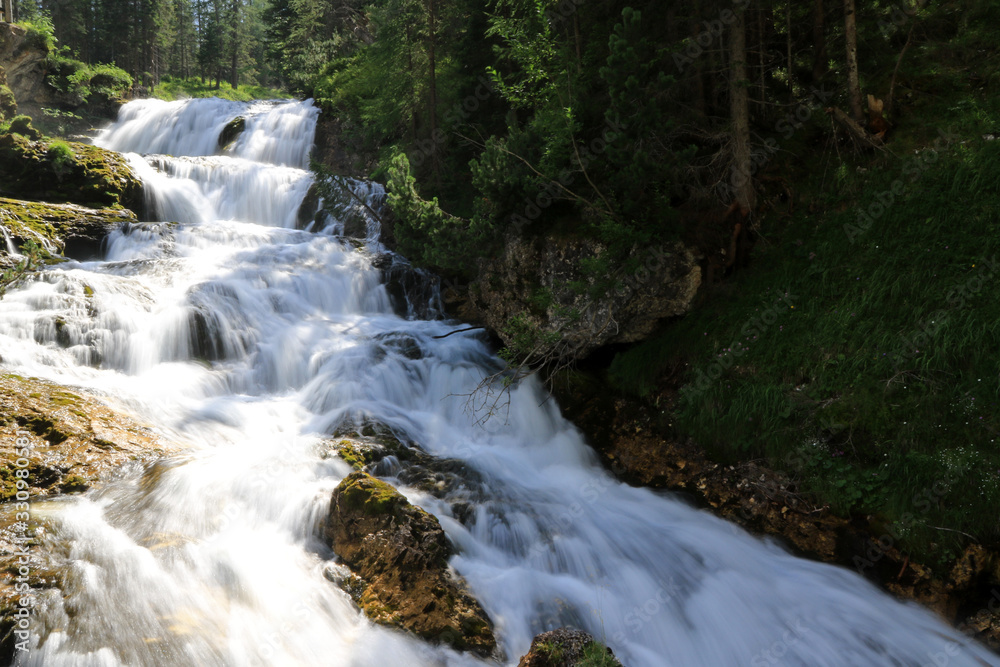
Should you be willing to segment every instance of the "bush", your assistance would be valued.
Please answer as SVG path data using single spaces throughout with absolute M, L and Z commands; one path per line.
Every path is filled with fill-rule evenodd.
M 32 126 L 32 120 L 30 116 L 24 115 L 18 115 L 13 118 L 8 129 L 8 133 L 13 134 L 18 134 L 32 140 L 37 140 L 41 138 L 41 133 Z

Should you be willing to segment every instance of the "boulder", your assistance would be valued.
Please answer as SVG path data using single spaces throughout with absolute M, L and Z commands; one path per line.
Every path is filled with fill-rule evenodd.
M 0 502 L 7 503 L 0 522 L 0 663 L 9 664 L 14 652 L 12 629 L 17 602 L 21 596 L 14 590 L 19 566 L 28 563 L 30 587 L 37 593 L 58 585 L 59 574 L 49 563 L 50 555 L 44 548 L 45 541 L 37 538 L 45 531 L 39 522 L 44 512 L 31 511 L 26 524 L 19 521 L 17 513 L 25 511 L 18 504 L 18 493 L 27 494 L 35 510 L 44 499 L 63 494 L 80 492 L 99 485 L 122 466 L 154 460 L 177 447 L 164 441 L 147 427 L 82 392 L 45 381 L 5 374 L 0 376 Z
M 239 137 L 244 132 L 246 125 L 246 118 L 242 116 L 238 116 L 228 122 L 220 133 L 218 140 L 218 147 L 226 151 Z
M 66 256 L 80 260 L 88 260 L 99 256 L 103 239 L 109 233 L 137 219 L 128 209 L 114 208 L 96 209 L 70 204 L 55 204 L 0 198 L 0 222 L 16 244 L 20 245 L 30 240 L 42 245 L 49 243 Z
M 53 95 L 56 91 L 46 84 L 46 60 L 48 56 L 47 50 L 40 45 L 33 43 L 26 28 L 20 25 L 0 23 L 0 63 L 5 69 L 7 84 L 19 102 L 36 101 L 42 105 L 54 102 Z
M 0 194 L 59 203 L 68 202 L 96 207 L 121 206 L 140 213 L 143 209 L 143 193 L 141 180 L 136 176 L 123 155 L 95 146 L 80 143 L 37 139 L 12 132 L 0 137 Z
M 330 512 L 324 529 L 326 541 L 359 579 L 343 586 L 370 619 L 378 623 L 405 629 L 426 640 L 448 644 L 456 649 L 487 657 L 497 649 L 490 620 L 480 605 L 466 590 L 463 581 L 449 569 L 447 561 L 454 551 L 436 518 L 410 503 L 390 485 L 361 471 L 356 471 L 343 480 L 333 492 Z
M 529 652 L 521 658 L 518 667 L 622 667 L 620 662 L 615 657 L 611 649 L 596 641 L 592 635 L 582 631 L 565 627 L 539 634 L 533 639 Z
M 623 261 L 588 273 L 586 267 L 607 262 L 607 249 L 592 239 L 547 234 L 533 237 L 509 236 L 497 258 L 483 260 L 477 281 L 470 286 L 469 294 L 482 319 L 508 346 L 523 347 L 526 334 L 532 336 L 541 356 L 556 348 L 562 359 L 581 359 L 604 345 L 641 341 L 665 319 L 689 312 L 701 281 L 701 271 L 692 251 L 679 242 L 646 248 L 637 248 Z

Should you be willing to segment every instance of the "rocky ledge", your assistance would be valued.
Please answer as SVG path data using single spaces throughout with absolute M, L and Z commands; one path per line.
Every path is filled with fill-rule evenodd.
M 69 202 L 96 207 L 120 206 L 137 211 L 143 211 L 143 193 L 141 180 L 136 177 L 124 156 L 118 153 L 82 143 L 45 139 L 31 126 L 25 115 L 14 119 L 8 133 L 0 136 L 0 193 L 25 198 L 59 203 Z
M 338 581 L 373 622 L 405 629 L 428 641 L 439 642 L 486 657 L 495 654 L 497 647 L 490 620 L 480 605 L 467 591 L 464 583 L 449 567 L 447 562 L 454 550 L 436 518 L 410 503 L 391 486 L 361 471 L 356 471 L 343 480 L 333 492 L 330 512 L 324 531 L 327 542 L 355 575 Z
M 33 241 L 41 246 L 50 245 L 68 257 L 84 260 L 99 256 L 102 241 L 106 235 L 128 223 L 136 222 L 136 215 L 128 209 L 116 208 L 95 209 L 74 204 L 55 204 L 19 200 L 0 197 L 0 224 L 10 236 L 11 240 L 19 246 L 29 241 Z
M 38 501 L 64 494 L 84 491 L 108 479 L 123 466 L 132 463 L 140 465 L 176 448 L 147 427 L 102 403 L 98 399 L 50 382 L 7 374 L 0 376 L 0 502 L 7 503 L 0 506 L 0 661 L 12 655 L 14 638 L 11 632 L 19 596 L 14 586 L 21 565 L 29 572 L 27 584 L 36 592 L 58 585 L 58 572 L 49 566 L 49 556 L 42 547 L 40 524 L 35 511 L 25 514 L 28 498 L 36 510 Z

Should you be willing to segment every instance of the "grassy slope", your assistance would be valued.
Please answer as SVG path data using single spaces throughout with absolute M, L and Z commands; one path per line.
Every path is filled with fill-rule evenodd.
M 165 77 L 163 81 L 153 89 L 150 96 L 170 101 L 177 99 L 188 98 L 216 97 L 236 101 L 250 101 L 258 99 L 283 99 L 291 97 L 288 93 L 262 86 L 250 85 L 241 85 L 235 90 L 228 84 L 224 83 L 217 89 L 209 83 L 203 83 L 196 77 L 185 79 L 169 79 Z
M 871 515 L 895 541 L 929 564 L 944 563 L 971 539 L 995 545 L 1000 541 L 1000 298 L 1000 141 L 983 140 L 983 134 L 1000 128 L 1000 103 L 989 91 L 998 89 L 997 56 L 981 49 L 989 34 L 966 33 L 917 45 L 901 92 L 908 99 L 886 153 L 853 156 L 846 146 L 806 145 L 829 121 L 820 112 L 782 147 L 799 156 L 781 167 L 799 202 L 791 216 L 767 216 L 751 270 L 734 277 L 694 312 L 639 346 L 617 355 L 610 369 L 611 381 L 625 392 L 650 397 L 663 373 L 676 363 L 689 363 L 676 413 L 666 416 L 678 436 L 694 438 L 723 461 L 762 457 L 801 480 L 805 487 L 842 514 Z M 859 218 L 861 211 L 880 211 L 881 215 Z M 886 90 L 885 82 L 871 82 L 871 89 Z

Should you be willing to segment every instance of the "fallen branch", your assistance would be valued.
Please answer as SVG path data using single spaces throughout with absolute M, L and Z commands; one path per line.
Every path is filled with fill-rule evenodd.
M 857 141 L 872 148 L 881 149 L 883 142 L 878 138 L 869 134 L 861 125 L 854 120 L 844 111 L 836 107 L 830 107 L 825 110 L 837 124 L 846 129 L 849 134 Z
M 458 333 L 487 328 L 483 326 L 473 326 L 475 327 L 470 327 L 453 331 L 443 335 L 435 336 L 430 337 L 433 339 L 442 339 L 452 335 Z

